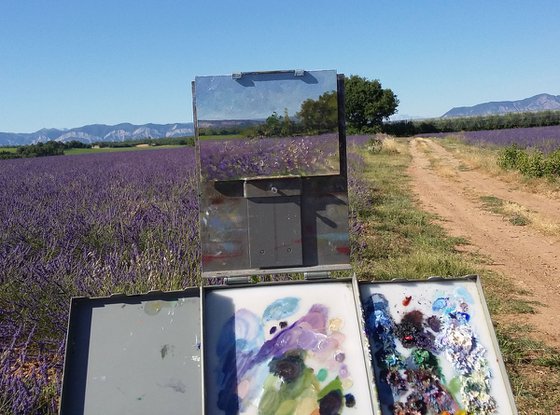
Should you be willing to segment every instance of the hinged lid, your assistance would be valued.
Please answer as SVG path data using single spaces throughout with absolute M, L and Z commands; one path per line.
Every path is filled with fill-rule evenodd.
M 301 272 L 313 269 L 349 269 L 348 209 L 343 77 L 333 70 L 319 71 L 297 71 L 247 72 L 230 75 L 197 77 L 193 84 L 193 102 L 200 184 L 202 268 L 204 277 L 268 273 Z

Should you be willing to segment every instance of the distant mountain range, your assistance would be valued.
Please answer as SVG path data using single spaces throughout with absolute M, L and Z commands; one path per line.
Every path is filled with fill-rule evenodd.
M 549 110 L 560 110 L 560 95 L 556 96 L 544 93 L 528 98 L 515 101 L 511 101 L 489 102 L 476 105 L 469 107 L 456 107 L 445 113 L 442 118 L 471 116 L 478 116 L 502 114 L 514 112 L 533 112 Z
M 194 135 L 193 123 L 155 124 L 134 125 L 129 123 L 124 123 L 111 126 L 102 124 L 87 125 L 82 127 L 63 130 L 57 129 L 42 129 L 33 133 L 8 133 L 0 132 L 0 146 L 9 146 L 33 144 L 53 140 L 55 141 L 66 142 L 75 140 L 86 143 L 90 143 L 102 141 L 121 141 L 150 138 L 178 137 Z

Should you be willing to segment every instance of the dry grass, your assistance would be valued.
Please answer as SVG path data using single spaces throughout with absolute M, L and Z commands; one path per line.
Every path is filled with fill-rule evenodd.
M 497 162 L 499 153 L 499 148 L 495 147 L 482 147 L 469 145 L 461 142 L 455 138 L 451 137 L 439 140 L 438 143 L 453 153 L 456 158 L 460 160 L 467 170 L 477 170 L 498 178 L 506 183 L 513 184 L 521 190 L 534 193 L 542 194 L 548 197 L 560 199 L 560 181 L 552 181 L 545 178 L 527 178 L 518 172 L 512 171 L 507 171 L 500 168 Z
M 382 140 L 383 138 L 383 143 L 382 152 L 386 154 L 404 154 L 408 151 L 406 142 L 387 136 L 383 135 Z
M 544 234 L 554 236 L 560 236 L 560 224 L 546 219 L 534 212 L 516 203 L 508 201 L 503 201 L 502 208 L 505 214 L 510 217 L 519 217 L 521 216 L 527 218 L 530 223 L 530 226 Z

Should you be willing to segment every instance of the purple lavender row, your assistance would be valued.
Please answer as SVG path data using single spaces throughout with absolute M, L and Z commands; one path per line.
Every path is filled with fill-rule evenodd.
M 64 338 L 70 298 L 74 296 L 96 296 L 119 292 L 137 293 L 155 289 L 169 290 L 196 285 L 199 273 L 199 247 L 197 227 L 198 206 L 194 178 L 195 161 L 193 149 L 179 149 L 0 161 L 0 406 L 1 413 L 56 413 L 56 403 L 60 385 Z
M 560 125 L 554 126 L 492 130 L 470 131 L 456 133 L 448 133 L 422 134 L 418 136 L 433 137 L 438 137 L 457 136 L 467 143 L 477 145 L 484 144 L 486 145 L 507 146 L 515 144 L 523 148 L 532 148 L 537 149 L 546 154 L 560 148 Z

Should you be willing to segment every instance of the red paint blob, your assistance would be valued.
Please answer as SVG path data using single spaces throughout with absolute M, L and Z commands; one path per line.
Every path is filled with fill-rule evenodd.
M 337 252 L 348 255 L 350 254 L 350 248 L 347 246 L 336 247 Z
M 406 296 L 402 301 L 402 305 L 404 306 L 408 306 L 410 303 L 412 299 L 412 296 Z

